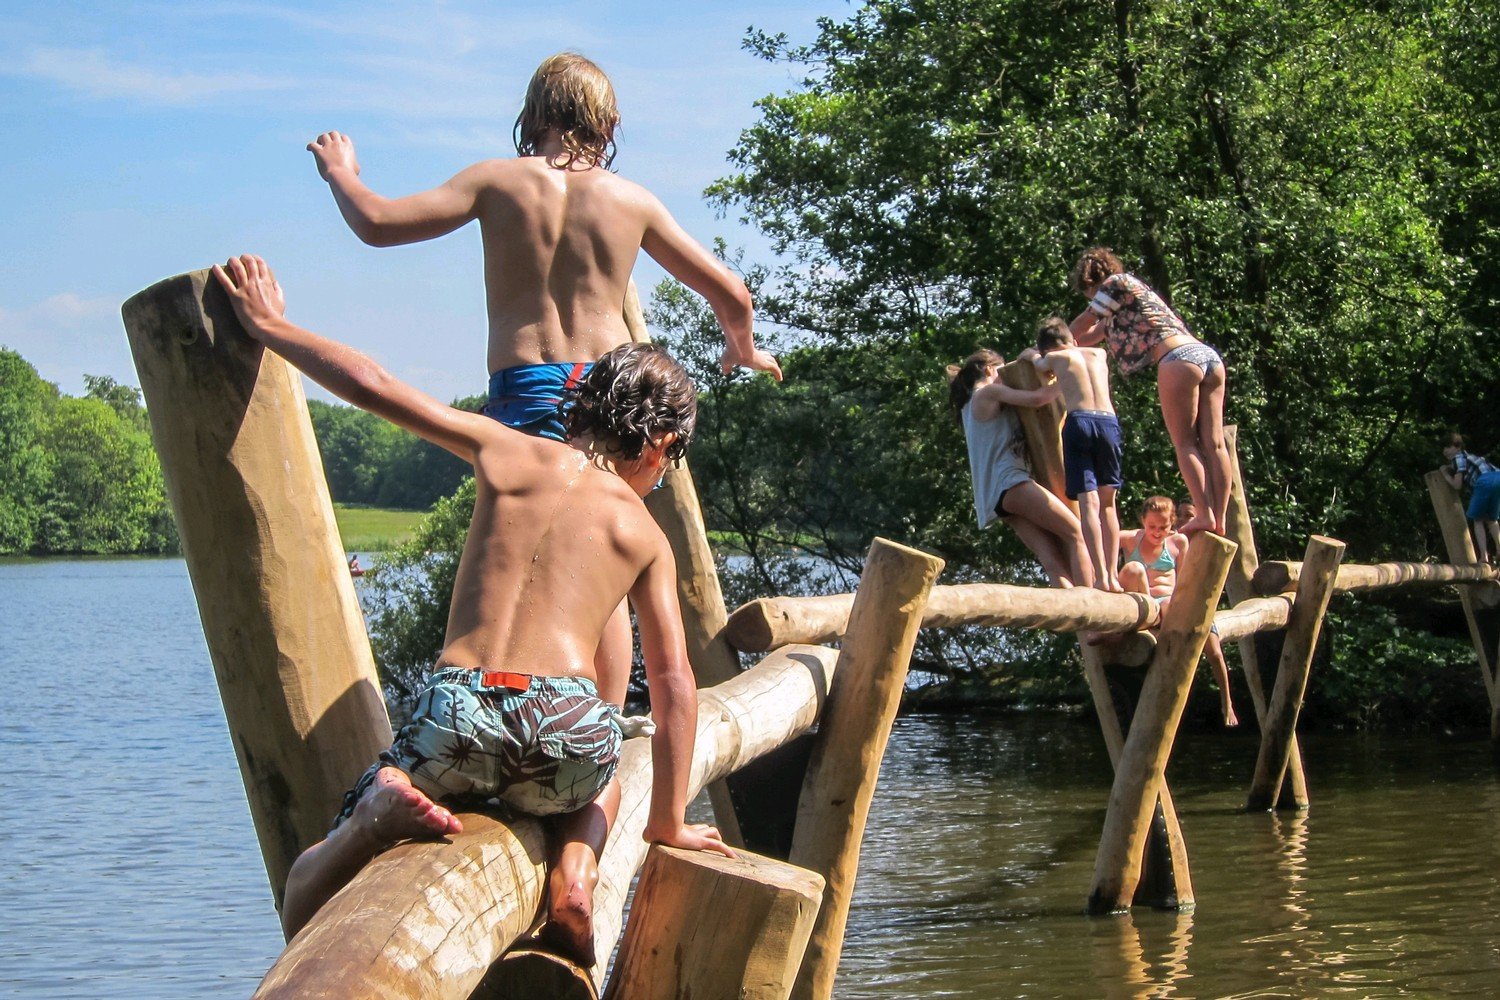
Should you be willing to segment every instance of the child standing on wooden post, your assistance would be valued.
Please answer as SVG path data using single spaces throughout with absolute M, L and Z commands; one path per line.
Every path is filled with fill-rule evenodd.
M 1040 371 L 1055 375 L 1067 412 L 1061 433 L 1067 496 L 1079 503 L 1079 520 L 1093 569 L 1094 587 L 1118 593 L 1122 589 L 1114 566 L 1120 526 L 1114 500 L 1121 485 L 1121 429 L 1111 401 L 1105 351 L 1078 346 L 1066 323 L 1055 315 L 1044 321 L 1038 334 L 1037 348 L 1028 348 L 1020 357 L 1033 362 Z
M 743 282 L 710 252 L 691 238 L 649 191 L 610 172 L 619 115 L 611 82 L 598 66 L 577 53 L 561 53 L 544 60 L 531 79 L 515 129 L 518 158 L 485 160 L 465 169 L 435 189 L 395 199 L 381 197 L 362 182 L 352 140 L 338 132 L 326 132 L 308 145 L 350 229 L 371 246 L 393 246 L 434 239 L 478 219 L 483 245 L 488 318 L 489 399 L 484 414 L 527 433 L 563 440 L 562 405 L 595 360 L 631 338 L 623 317 L 623 305 L 635 260 L 642 249 L 669 273 L 708 300 L 725 334 L 724 371 L 743 365 L 782 378 L 776 357 L 754 346 L 752 300 Z M 622 605 L 612 620 L 599 654 L 603 658 L 630 660 L 629 616 Z
M 1466 513 L 1471 529 L 1477 561 L 1482 564 L 1488 563 L 1493 559 L 1500 566 L 1500 472 L 1482 456 L 1467 452 L 1464 448 L 1464 438 L 1455 432 L 1449 438 L 1443 450 L 1445 463 L 1441 470 L 1446 481 L 1461 494 L 1465 488 L 1470 492 Z
M 1054 587 L 1091 586 L 1093 576 L 1079 521 L 1062 501 L 1032 479 L 1024 438 L 1014 406 L 1043 406 L 1058 396 L 1056 385 L 1030 390 L 1012 388 L 997 379 L 1006 359 L 993 351 L 979 349 L 961 365 L 948 365 L 950 402 L 965 433 L 978 523 L 982 530 L 997 518 L 1006 522 L 1036 557 Z
M 1069 278 L 1072 288 L 1091 302 L 1069 325 L 1079 345 L 1104 343 L 1124 376 L 1153 364 L 1157 366 L 1158 390 L 1164 421 L 1176 452 L 1180 472 L 1196 509 L 1196 516 L 1179 528 L 1187 535 L 1205 529 L 1221 533 L 1225 530 L 1232 478 L 1232 465 L 1224 436 L 1225 364 L 1216 351 L 1193 336 L 1179 316 L 1146 284 L 1126 271 L 1109 248 L 1093 246 L 1079 258 Z
M 652 799 L 645 837 L 664 844 L 733 855 L 712 826 L 684 824 L 684 814 L 697 717 L 697 700 L 679 616 L 673 553 L 642 502 L 670 462 L 684 452 L 694 429 L 697 402 L 691 382 L 678 364 L 652 344 L 627 344 L 605 353 L 580 385 L 576 404 L 567 416 L 567 443 L 517 432 L 497 421 L 452 408 L 395 379 L 365 355 L 286 322 L 280 286 L 263 260 L 246 254 L 214 269 L 248 334 L 332 392 L 472 462 L 478 494 L 459 565 L 443 651 L 409 723 L 351 791 L 329 837 L 301 854 L 288 875 L 282 920 L 289 939 L 375 856 L 400 841 L 462 832 L 459 820 L 436 800 L 482 802 L 497 797 L 521 813 L 551 817 L 556 836 L 548 885 L 547 939 L 585 966 L 593 964 L 592 907 L 598 857 L 620 804 L 615 775 L 622 737 L 619 712 L 628 679 L 629 660 L 598 670 L 595 655 L 604 626 L 628 593 L 637 611 L 654 716 Z
M 1173 531 L 1174 511 L 1172 502 L 1168 497 L 1152 496 L 1143 503 L 1139 513 L 1141 528 L 1121 532 L 1118 549 L 1124 561 L 1119 570 L 1119 578 L 1126 591 L 1143 594 L 1153 599 L 1164 613 L 1175 589 L 1177 568 L 1186 556 L 1190 543 L 1187 534 Z M 1228 670 L 1217 631 L 1212 626 L 1204 648 L 1219 688 L 1222 718 L 1226 727 L 1237 726 L 1238 722 L 1232 703 Z

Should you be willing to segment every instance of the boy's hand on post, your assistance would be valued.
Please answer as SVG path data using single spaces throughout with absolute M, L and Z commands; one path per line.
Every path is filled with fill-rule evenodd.
M 648 828 L 643 835 L 647 841 L 687 850 L 699 850 L 716 852 L 730 858 L 738 857 L 732 849 L 724 843 L 717 828 L 708 824 L 679 824 L 675 831 L 655 833 Z
M 261 339 L 259 334 L 264 324 L 282 317 L 285 311 L 284 293 L 269 266 L 258 256 L 247 254 L 230 258 L 225 265 L 214 265 L 212 271 L 228 295 L 238 317 L 249 335 L 254 339 Z
M 783 375 L 776 357 L 763 349 L 754 348 L 748 356 L 742 355 L 732 346 L 726 346 L 720 358 L 722 370 L 725 375 L 731 374 L 736 367 L 744 367 L 752 370 L 768 372 L 778 382 L 783 381 Z
M 347 169 L 357 176 L 360 171 L 356 156 L 352 139 L 336 131 L 331 131 L 320 135 L 306 147 L 314 156 L 320 176 L 325 180 L 329 180 L 331 171 L 340 168 Z

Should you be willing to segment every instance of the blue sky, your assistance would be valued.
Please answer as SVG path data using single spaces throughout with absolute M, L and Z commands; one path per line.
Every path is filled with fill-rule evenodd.
M 755 117 L 754 100 L 795 88 L 797 68 L 765 63 L 740 48 L 748 26 L 810 40 L 818 16 L 848 17 L 847 0 L 570 3 L 395 2 L 234 4 L 205 0 L 76 3 L 7 0 L 0 8 L 0 197 L 0 345 L 15 349 L 66 392 L 81 393 L 84 372 L 137 383 L 119 318 L 119 303 L 154 281 L 247 251 L 263 254 L 280 273 L 294 321 L 364 348 L 398 375 L 444 398 L 483 391 L 485 331 L 479 238 L 474 225 L 439 240 L 404 248 L 368 249 L 348 232 L 303 146 L 319 132 L 335 128 L 354 137 L 367 183 L 391 196 L 434 186 L 474 160 L 514 154 L 510 132 L 526 82 L 541 57 L 562 49 L 579 50 L 604 66 L 615 84 L 624 122 L 615 169 L 652 189 L 701 242 L 722 236 L 753 260 L 768 259 L 767 243 L 735 218 L 717 218 L 701 191 L 728 170 L 725 153 Z M 635 277 L 645 294 L 663 273 L 644 257 Z

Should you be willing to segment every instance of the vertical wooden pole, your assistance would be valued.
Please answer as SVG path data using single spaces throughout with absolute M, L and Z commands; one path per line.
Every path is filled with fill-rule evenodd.
M 643 867 L 605 1000 L 677 1000 L 689 997 L 785 1000 L 791 993 L 826 885 L 817 873 L 747 852 L 732 860 L 716 854 L 653 846 Z
M 647 497 L 647 507 L 669 540 L 676 561 L 679 602 L 689 660 L 700 688 L 728 680 L 740 671 L 737 655 L 722 637 L 727 612 L 695 485 L 685 459 L 668 472 L 662 487 Z M 745 844 L 726 780 L 713 782 L 708 789 L 716 824 L 726 842 L 736 847 Z M 651 341 L 634 280 L 628 284 L 623 311 L 633 342 Z
M 1231 425 L 1225 428 L 1226 443 L 1232 462 L 1232 486 L 1225 536 L 1239 546 L 1225 586 L 1232 607 L 1254 596 L 1251 581 L 1259 567 L 1258 555 L 1237 446 L 1237 426 Z M 1277 644 L 1272 636 L 1253 633 L 1238 642 L 1242 667 L 1259 725 L 1264 729 L 1267 701 L 1261 665 L 1261 651 L 1269 654 Z M 1306 809 L 1308 799 L 1305 775 L 1299 747 L 1294 732 L 1285 783 L 1277 800 L 1277 807 L 1283 809 Z
M 1165 782 L 1164 771 L 1236 545 L 1218 536 L 1205 533 L 1196 538 L 1180 570 L 1176 590 L 1164 616 L 1155 657 L 1148 671 L 1115 775 L 1088 906 L 1090 913 L 1112 912 L 1129 906 L 1140 878 L 1147 832 L 1158 796 Z
M 278 910 L 288 868 L 302 850 L 325 835 L 343 795 L 392 737 L 367 637 L 335 522 L 298 373 L 244 335 L 223 292 L 207 270 L 163 280 L 126 301 L 122 312 L 242 776 Z
M 1169 789 L 1163 782 L 1148 836 L 1144 876 L 1140 879 L 1134 902 L 1165 909 L 1192 908 L 1194 897 L 1186 848 Z M 1042 408 L 1016 408 L 1025 435 L 1033 477 L 1077 513 L 1077 505 L 1066 497 L 1060 431 L 1065 412 L 1060 400 Z M 1112 766 L 1117 769 L 1131 712 L 1129 706 L 1118 700 L 1107 676 L 1107 658 L 1114 650 L 1107 646 L 1079 645 L 1086 678 Z M 1029 362 L 1013 362 L 1001 368 L 1000 379 L 1013 388 L 1032 390 L 1043 385 L 1037 369 Z
M 1500 594 L 1500 586 L 1489 584 L 1476 586 L 1458 586 L 1459 596 L 1479 663 L 1491 709 L 1491 740 L 1500 740 L 1500 648 L 1500 615 L 1493 610 L 1495 596 Z M 1426 473 L 1425 480 L 1444 540 L 1450 563 L 1457 565 L 1474 565 L 1478 561 L 1459 493 L 1448 484 L 1439 470 Z
M 1286 636 L 1271 697 L 1262 725 L 1260 749 L 1246 808 L 1251 811 L 1268 810 L 1277 799 L 1290 762 L 1297 722 L 1321 628 L 1345 546 L 1342 542 L 1321 536 L 1312 536 L 1307 546 L 1300 579 L 1286 629 Z
M 831 997 L 858 866 L 860 847 L 886 744 L 899 703 L 928 595 L 944 563 L 941 559 L 877 537 L 870 548 L 850 614 L 849 625 L 819 728 L 798 808 L 790 861 L 821 874 L 828 884 L 793 995 L 801 1000 L 826 1000 Z

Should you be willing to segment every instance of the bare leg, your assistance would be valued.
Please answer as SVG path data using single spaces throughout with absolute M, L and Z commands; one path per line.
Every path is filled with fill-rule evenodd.
M 1115 592 L 1122 591 L 1116 567 L 1118 560 L 1120 530 L 1116 502 L 1116 487 L 1100 486 L 1098 493 L 1101 511 L 1102 542 L 1106 559 L 1106 567 L 1109 584 L 1108 590 Z
M 1223 720 L 1225 727 L 1235 727 L 1239 723 L 1232 704 L 1230 686 L 1230 679 L 1220 639 L 1217 634 L 1210 632 L 1205 645 L 1205 654 L 1208 658 L 1213 673 L 1220 690 L 1220 698 Z
M 1485 564 L 1489 562 L 1489 526 L 1493 526 L 1494 522 L 1483 520 L 1470 521 L 1476 557 L 1479 564 Z
M 1223 414 L 1226 394 L 1226 369 L 1220 365 L 1205 375 L 1199 389 L 1197 418 L 1195 424 L 1198 442 L 1205 469 L 1208 497 L 1212 505 L 1215 521 L 1212 530 L 1222 533 L 1227 527 L 1227 512 L 1232 484 L 1232 462 L 1225 439 Z
M 1006 514 L 1001 518 L 1036 557 L 1052 587 L 1069 588 L 1075 586 L 1069 565 L 1060 548 L 1055 537 L 1024 517 Z
M 618 781 L 612 780 L 596 800 L 580 810 L 552 818 L 550 826 L 555 838 L 555 852 L 548 882 L 548 919 L 541 932 L 542 939 L 585 968 L 593 966 L 596 960 L 593 930 L 593 894 L 599 878 L 598 860 L 619 809 L 620 793 Z
M 1144 567 L 1139 562 L 1129 562 L 1119 569 L 1118 578 L 1124 592 L 1129 593 L 1135 593 L 1149 596 L 1149 589 L 1147 575 Z
M 1002 504 L 1007 522 L 1037 556 L 1055 586 L 1071 585 L 1092 586 L 1093 580 L 1089 556 L 1078 519 L 1068 508 L 1050 492 L 1035 482 L 1024 482 L 1008 490 Z M 1034 544 L 1020 526 L 1021 521 L 1049 535 L 1050 541 L 1043 545 Z M 1055 566 L 1048 567 L 1049 555 Z
M 1103 546 L 1102 529 L 1100 518 L 1100 499 L 1097 491 L 1086 491 L 1078 494 L 1079 516 L 1081 530 L 1087 551 L 1093 568 L 1094 586 L 1099 589 L 1109 590 L 1111 577 Z
M 1158 389 L 1164 422 L 1173 443 L 1182 477 L 1198 514 L 1177 529 L 1188 534 L 1202 530 L 1214 530 L 1218 525 L 1214 522 L 1216 508 L 1209 501 L 1207 475 L 1198 441 L 1197 422 L 1199 387 L 1203 374 L 1197 365 L 1184 361 L 1170 361 L 1158 365 Z
M 438 837 L 463 831 L 458 819 L 413 786 L 405 773 L 391 766 L 379 770 L 374 782 L 357 803 L 352 816 L 337 827 L 328 838 L 302 852 L 289 871 L 281 917 L 285 935 L 289 941 L 327 901 L 352 880 L 372 858 L 397 843 L 408 839 Z
M 633 637 L 629 616 L 627 601 L 622 600 L 607 622 L 599 642 L 595 657 L 595 667 L 600 700 L 616 705 L 623 705 L 626 696 L 633 650 Z

